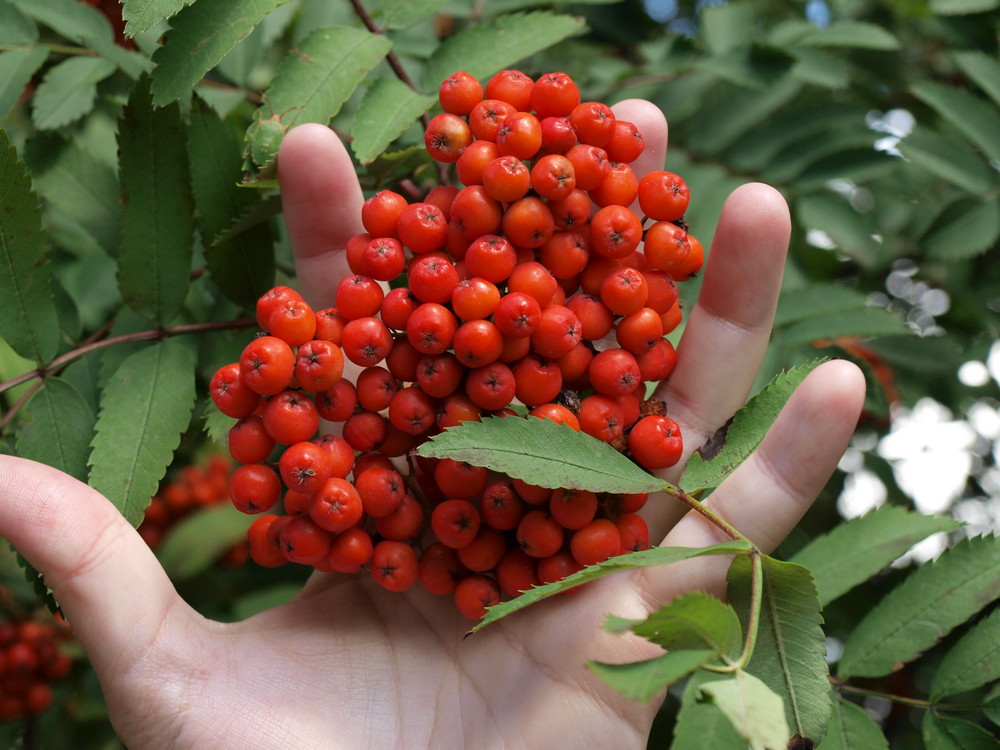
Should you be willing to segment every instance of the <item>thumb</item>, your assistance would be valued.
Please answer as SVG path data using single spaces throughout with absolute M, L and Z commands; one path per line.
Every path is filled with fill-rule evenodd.
M 98 673 L 128 669 L 153 641 L 172 606 L 182 604 L 181 610 L 188 611 L 150 549 L 117 509 L 94 489 L 68 475 L 44 464 L 10 456 L 0 456 L 0 532 L 45 578 Z

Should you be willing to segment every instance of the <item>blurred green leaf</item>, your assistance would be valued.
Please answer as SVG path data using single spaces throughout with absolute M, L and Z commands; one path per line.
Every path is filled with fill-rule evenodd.
M 814 576 L 820 603 L 825 606 L 884 569 L 918 542 L 935 533 L 952 531 L 960 526 L 960 522 L 948 518 L 925 515 L 908 511 L 901 507 L 887 505 L 837 525 L 827 533 L 815 537 L 790 560 L 808 568 Z
M 592 661 L 587 663 L 588 668 L 616 691 L 630 700 L 647 703 L 671 685 L 683 679 L 714 658 L 717 652 L 711 650 L 679 650 L 639 662 L 616 664 Z
M 834 701 L 832 714 L 827 734 L 817 746 L 817 750 L 888 750 L 888 743 L 881 729 L 866 710 L 855 704 L 843 699 Z
M 838 678 L 883 676 L 900 669 L 1000 595 L 1000 537 L 981 536 L 960 541 L 934 561 L 920 566 L 873 607 L 847 638 L 838 667 Z
M 53 295 L 50 266 L 47 260 L 47 239 L 42 230 L 37 196 L 32 189 L 30 176 L 4 131 L 0 129 L 0 300 L 0 334 L 19 355 L 42 364 L 47 363 L 56 353 L 59 343 L 59 329 Z
M 931 701 L 973 690 L 1000 679 L 1000 609 L 997 609 L 978 622 L 951 647 L 941 660 L 931 679 L 930 694 Z
M 968 15 L 980 13 L 995 9 L 1000 6 L 1000 0 L 930 0 L 930 8 L 934 13 L 942 15 Z
M 141 349 L 125 359 L 104 389 L 89 461 L 91 467 L 89 484 L 107 497 L 132 525 L 138 526 L 170 462 L 190 419 L 195 400 L 194 359 L 189 349 L 177 339 L 167 339 Z
M 1000 106 L 1000 59 L 975 50 L 956 51 L 955 56 L 956 61 L 962 70 Z
M 780 333 L 780 341 L 784 346 L 803 345 L 844 337 L 866 337 L 904 334 L 909 330 L 901 318 L 885 309 L 877 307 L 867 307 L 863 309 L 848 310 L 810 318 L 789 326 Z
M 383 28 L 392 29 L 402 29 L 410 27 L 431 17 L 448 0 L 387 0 L 382 3 L 376 19 Z
M 191 193 L 190 173 L 185 145 L 186 135 L 177 103 L 154 109 L 150 96 L 149 79 L 144 76 L 133 90 L 123 114 L 119 131 L 121 184 L 123 200 L 123 228 L 117 278 L 122 297 L 132 309 L 159 325 L 166 325 L 179 313 L 188 290 L 194 225 L 194 203 Z
M 39 40 L 39 31 L 34 22 L 11 2 L 1 2 L 0 7 L 0 45 L 31 45 Z M 27 49 L 19 51 L 31 51 Z
M 423 91 L 436 92 L 441 82 L 456 71 L 462 70 L 479 79 L 484 79 L 532 54 L 551 46 L 583 30 L 586 24 L 581 18 L 544 11 L 536 11 L 497 17 L 462 30 L 442 42 L 428 59 L 423 71 Z
M 18 103 L 23 94 L 27 85 L 32 79 L 35 73 L 48 59 L 48 50 L 41 46 L 22 49 L 16 49 L 0 52 L 0 118 L 7 117 Z
M 952 125 L 978 147 L 991 159 L 1000 161 L 1000 114 L 995 107 L 990 107 L 988 103 L 966 90 L 931 82 L 922 82 L 910 87 L 915 96 L 933 109 L 946 121 Z
M 1000 743 L 993 734 L 984 728 L 964 719 L 954 718 L 940 715 L 934 711 L 929 710 L 924 712 L 921 729 L 924 741 L 928 750 L 987 750 L 1000 747 Z
M 899 148 L 905 157 L 934 174 L 974 194 L 982 194 L 998 184 L 998 175 L 967 145 L 961 141 L 934 133 L 926 129 L 918 128 L 899 143 Z
M 867 266 L 873 266 L 879 254 L 877 242 L 873 237 L 874 231 L 865 218 L 855 210 L 843 199 L 838 196 L 822 193 L 801 196 L 794 205 L 795 217 L 804 230 L 817 229 L 829 235 L 839 250 L 861 264 Z
M 251 154 L 258 165 L 264 165 L 274 158 L 283 133 L 297 124 L 307 122 L 329 123 L 365 77 L 388 53 L 393 43 L 386 37 L 373 34 L 365 30 L 342 26 L 321 28 L 314 31 L 285 57 L 270 87 L 264 103 L 256 112 L 248 133 Z
M 378 79 L 364 97 L 354 117 L 351 146 L 356 158 L 363 164 L 369 164 L 422 115 L 438 101 L 435 97 L 421 95 L 394 78 L 383 77 Z
M 125 37 L 133 37 L 147 31 L 160 22 L 171 17 L 185 6 L 195 1 L 193 0 L 120 0 L 122 21 L 125 21 Z
M 858 21 L 836 21 L 816 30 L 798 40 L 798 44 L 806 46 L 833 47 L 852 47 L 888 51 L 899 49 L 901 45 L 898 39 L 890 32 L 883 27 L 875 24 Z
M 701 32 L 708 52 L 713 56 L 722 55 L 738 50 L 748 50 L 752 41 L 751 32 L 753 25 L 754 10 L 752 4 L 745 2 L 735 2 L 718 5 L 705 6 L 701 16 Z
M 187 516 L 170 528 L 157 551 L 158 560 L 172 580 L 183 580 L 199 575 L 217 563 L 221 556 L 238 543 L 245 542 L 247 530 L 256 517 L 241 513 L 228 501 L 200 510 Z
M 159 106 L 168 104 L 187 94 L 201 79 L 241 39 L 248 35 L 266 15 L 287 0 L 203 0 L 184 7 L 171 18 L 167 41 L 157 49 L 152 58 L 156 66 L 153 70 L 152 92 L 154 105 Z
M 33 119 L 36 127 L 42 130 L 60 128 L 79 119 L 92 110 L 97 94 L 97 83 L 109 76 L 116 70 L 114 64 L 102 58 L 92 57 L 71 57 L 50 68 L 38 86 L 33 99 Z
M 34 460 L 54 467 L 82 481 L 86 481 L 90 443 L 93 437 L 96 416 L 75 387 L 61 378 L 51 377 L 46 379 L 41 387 L 25 406 L 27 414 L 23 413 L 17 424 L 16 443 L 17 456 Z
M 939 259 L 953 261 L 970 258 L 983 253 L 994 247 L 1000 234 L 1000 196 L 986 202 L 974 199 L 956 204 L 942 221 L 921 241 L 930 256 Z

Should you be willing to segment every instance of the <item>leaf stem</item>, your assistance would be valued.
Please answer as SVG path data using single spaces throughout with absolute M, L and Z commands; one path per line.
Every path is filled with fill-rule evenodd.
M 745 669 L 751 660 L 755 647 L 759 629 L 763 598 L 763 587 L 764 579 L 761 553 L 756 547 L 750 551 L 751 569 L 751 595 L 750 610 L 748 614 L 748 621 L 743 650 L 736 664 L 736 669 Z
M 734 527 L 699 501 L 680 488 L 668 482 L 664 482 L 664 491 L 672 496 L 702 516 L 711 523 L 723 531 L 734 540 L 749 542 L 753 547 L 753 551 L 759 554 L 759 551 L 751 541 Z
M 928 700 L 906 697 L 871 689 L 850 685 L 839 681 L 834 678 L 829 677 L 835 688 L 843 692 L 878 698 L 902 705 L 928 710 L 963 711 L 976 711 L 983 710 L 986 706 L 982 704 L 955 704 L 939 703 Z
M 95 57 L 98 54 L 90 48 L 48 43 L 35 43 L 31 44 L 0 44 L 0 52 L 22 50 L 43 47 L 51 52 L 59 54 L 85 56 Z
M 120 344 L 152 340 L 160 340 L 174 336 L 234 329 L 246 328 L 256 324 L 256 320 L 251 318 L 242 318 L 228 321 L 218 321 L 162 327 L 90 341 L 57 357 L 45 365 L 17 376 L 0 384 L 0 394 L 35 379 L 40 381 L 19 399 L 0 420 L 0 429 L 4 428 L 28 399 L 41 385 L 42 381 L 83 356 L 99 350 Z

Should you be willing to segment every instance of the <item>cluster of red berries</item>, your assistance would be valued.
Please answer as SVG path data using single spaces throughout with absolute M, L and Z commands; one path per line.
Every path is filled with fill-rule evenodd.
M 7 619 L 0 621 L 0 721 L 10 721 L 40 714 L 51 706 L 53 699 L 52 683 L 65 678 L 70 672 L 72 661 L 59 647 L 59 642 L 71 638 L 70 630 L 63 620 Z
M 298 561 L 323 570 L 355 572 L 367 567 L 385 588 L 402 591 L 419 580 L 430 592 L 453 593 L 460 612 L 475 620 L 489 604 L 608 557 L 648 546 L 648 531 L 637 511 L 647 498 L 539 488 L 454 461 L 411 459 L 405 476 L 397 464 L 433 432 L 492 414 L 516 416 L 513 404 L 611 443 L 649 470 L 673 466 L 682 453 L 678 424 L 645 401 L 646 383 L 663 381 L 676 366 L 676 352 L 666 336 L 681 320 L 676 284 L 700 270 L 704 250 L 682 221 L 690 195 L 681 177 L 659 170 L 638 179 L 629 165 L 645 148 L 638 129 L 598 102 L 584 102 L 569 75 L 549 73 L 536 80 L 510 69 L 482 85 L 466 72 L 453 75 L 440 86 L 441 113 L 430 120 L 424 137 L 429 154 L 453 167 L 463 187 L 439 186 L 418 203 L 386 189 L 365 200 L 361 218 L 366 231 L 350 240 L 346 255 L 352 272 L 335 289 L 335 307 L 314 311 L 292 288 L 276 286 L 257 301 L 256 316 L 263 333 L 247 345 L 238 361 L 219 368 L 210 387 L 219 410 L 239 420 L 228 436 L 230 453 L 241 464 L 229 479 L 232 502 L 245 513 L 265 513 L 282 501 L 283 514 L 264 514 L 249 528 L 251 558 L 266 566 Z M 322 420 L 341 423 L 340 435 L 317 435 Z M 345 359 L 361 369 L 354 382 L 343 376 Z M 629 209 L 638 200 L 642 218 Z
M 233 463 L 223 455 L 213 455 L 202 465 L 191 464 L 183 467 L 174 478 L 164 484 L 148 505 L 137 531 L 151 549 L 157 549 L 169 530 L 180 521 L 200 509 L 211 507 L 229 501 L 228 479 Z M 236 567 L 246 563 L 249 556 L 247 544 L 237 544 L 224 554 L 221 561 L 227 566 Z

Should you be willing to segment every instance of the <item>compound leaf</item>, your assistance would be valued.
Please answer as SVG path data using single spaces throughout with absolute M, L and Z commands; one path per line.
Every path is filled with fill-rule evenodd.
M 296 124 L 307 122 L 326 123 L 335 116 L 365 77 L 389 53 L 392 43 L 386 36 L 373 34 L 363 29 L 343 26 L 331 26 L 316 29 L 286 56 L 270 86 L 265 102 L 254 114 L 254 120 L 247 131 L 251 154 L 258 165 L 264 165 L 274 158 L 283 133 Z
M 274 258 L 273 237 L 270 225 L 265 222 L 248 231 L 234 234 L 222 240 L 216 239 L 236 221 L 261 203 L 260 191 L 248 190 L 239 187 L 242 159 L 240 146 L 233 132 L 202 99 L 196 99 L 190 119 L 188 146 L 192 183 L 208 270 L 213 281 L 229 299 L 248 308 L 274 283 Z
M 841 699 L 834 702 L 830 724 L 826 735 L 817 747 L 817 750 L 888 750 L 888 743 L 882 731 L 866 710 L 851 702 Z
M 662 606 L 643 620 L 633 620 L 610 616 L 604 624 L 606 630 L 617 633 L 631 632 L 653 642 L 669 651 L 680 649 L 708 649 L 717 654 L 737 655 L 742 642 L 742 627 L 738 616 L 732 606 L 704 592 L 694 591 L 685 594 Z
M 832 699 L 820 608 L 812 578 L 808 570 L 800 565 L 775 560 L 765 556 L 763 560 L 763 600 L 756 646 L 747 670 L 759 678 L 780 697 L 785 708 L 787 722 L 794 733 L 814 742 L 818 741 L 825 731 L 830 715 Z M 749 612 L 750 562 L 744 558 L 736 558 L 732 564 L 729 575 L 729 599 L 744 619 Z
M 681 485 L 691 494 L 715 487 L 755 450 L 785 403 L 807 374 L 819 364 L 818 360 L 791 369 L 776 376 L 741 409 L 737 412 L 728 424 L 692 455 L 681 478 Z
M 384 77 L 377 80 L 362 100 L 355 115 L 352 130 L 353 141 L 351 145 L 357 159 L 363 164 L 371 162 L 381 153 L 437 101 L 434 97 L 421 95 L 395 78 Z
M 423 82 L 425 91 L 435 91 L 442 81 L 457 70 L 462 70 L 479 79 L 483 79 L 534 53 L 551 46 L 583 30 L 586 24 L 581 18 L 543 11 L 501 16 L 467 28 L 446 39 L 432 54 L 423 71 Z
M 908 511 L 898 506 L 887 505 L 840 524 L 827 533 L 816 537 L 794 555 L 790 561 L 808 567 L 814 577 L 820 604 L 825 606 L 857 585 L 878 573 L 918 542 L 935 533 L 951 531 L 960 526 L 960 522 L 948 518 L 929 516 Z
M 20 356 L 42 363 L 49 361 L 56 353 L 59 343 L 59 329 L 53 292 L 50 266 L 46 258 L 47 240 L 41 226 L 40 207 L 24 162 L 20 160 L 5 131 L 0 130 L 0 301 L 0 335 Z
M 152 88 L 153 102 L 157 106 L 169 104 L 192 90 L 205 73 L 215 66 L 238 41 L 248 35 L 266 15 L 287 0 L 213 0 L 209 2 L 196 2 L 181 9 L 171 20 L 166 42 L 155 51 L 152 58 L 154 63 Z
M 838 675 L 842 680 L 852 676 L 881 676 L 894 672 L 932 646 L 953 629 L 1000 596 L 1000 536 L 982 536 L 960 541 L 934 561 L 920 566 L 875 606 L 854 629 L 846 640 L 838 667 Z
M 185 132 L 177 103 L 154 109 L 149 96 L 149 79 L 144 76 L 135 86 L 123 114 L 119 130 L 120 178 L 123 200 L 123 227 L 117 277 L 123 300 L 139 314 L 161 325 L 170 321 L 181 309 L 189 287 L 194 221 L 194 210 L 185 140 Z
M 42 388 L 35 393 L 27 404 L 18 423 L 15 446 L 17 455 L 52 466 L 82 481 L 86 481 L 89 450 L 96 418 L 92 410 L 76 388 L 67 381 L 56 377 L 50 377 L 45 380 Z
M 930 700 L 936 701 L 942 698 L 975 689 L 1000 678 L 1000 609 L 997 609 L 970 629 L 943 657 L 932 677 L 930 691 Z
M 607 444 L 582 432 L 547 419 L 490 417 L 479 421 L 468 421 L 437 434 L 417 448 L 418 454 L 427 457 L 448 458 L 491 469 L 540 486 L 555 488 L 584 489 L 596 492 L 650 492 L 663 489 L 664 482 L 648 473 Z
M 737 670 L 732 678 L 705 682 L 699 687 L 702 693 L 709 696 L 730 721 L 735 729 L 749 744 L 752 750 L 773 750 L 787 747 L 790 735 L 781 698 L 763 682 L 748 672 Z
M 616 691 L 628 699 L 640 702 L 648 702 L 668 687 L 691 674 L 717 655 L 716 650 L 683 650 L 675 651 L 644 661 L 622 664 L 613 664 L 591 661 L 587 663 L 588 668 Z
M 105 387 L 90 456 L 90 485 L 105 495 L 133 525 L 138 525 L 158 486 L 189 422 L 195 401 L 194 358 L 190 350 L 178 339 L 167 339 L 133 353 L 123 362 Z
M 157 556 L 164 569 L 173 580 L 179 580 L 195 576 L 211 567 L 223 554 L 246 537 L 247 529 L 255 517 L 238 512 L 231 503 L 225 502 L 199 511 L 186 517 L 170 529 L 157 551 Z
M 702 548 L 668 547 L 653 548 L 610 558 L 604 562 L 586 567 L 558 581 L 531 588 L 512 599 L 488 608 L 483 618 L 470 631 L 474 632 L 507 615 L 520 610 L 536 602 L 579 585 L 616 572 L 654 566 L 664 565 L 704 555 L 739 554 L 749 552 L 750 544 L 742 541 L 733 541 Z

